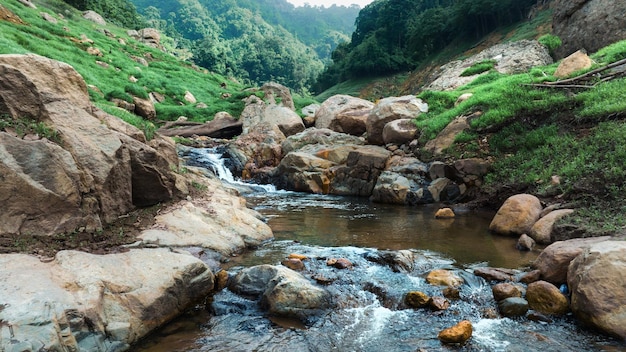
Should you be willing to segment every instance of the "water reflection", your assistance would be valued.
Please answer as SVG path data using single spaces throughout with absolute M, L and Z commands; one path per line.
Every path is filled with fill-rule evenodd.
M 407 207 L 403 206 L 370 203 L 367 199 L 291 193 L 287 194 L 277 194 L 255 195 L 248 198 L 249 204 L 266 216 L 277 240 L 294 240 L 311 245 L 328 246 L 351 246 L 392 250 L 409 249 L 420 249 L 436 251 L 452 258 L 461 264 L 486 263 L 491 266 L 518 268 L 526 265 L 536 258 L 539 252 L 521 252 L 515 249 L 516 238 L 511 238 L 493 235 L 487 230 L 493 214 L 485 212 L 460 212 L 455 219 L 435 219 L 434 215 L 439 207 L 435 206 Z

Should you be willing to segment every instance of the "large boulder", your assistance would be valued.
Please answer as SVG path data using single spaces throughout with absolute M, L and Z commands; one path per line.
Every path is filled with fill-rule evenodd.
M 553 6 L 554 11 L 552 25 L 554 34 L 560 37 L 563 45 L 555 50 L 556 58 L 563 58 L 580 49 L 584 49 L 591 53 L 597 51 L 603 47 L 626 38 L 626 3 L 622 1 L 604 0 L 556 0 Z
M 566 78 L 576 72 L 582 70 L 590 68 L 592 66 L 593 62 L 589 56 L 585 53 L 579 50 L 570 55 L 562 60 L 554 73 L 554 77 L 561 78 Z
M 335 169 L 335 175 L 331 183 L 332 194 L 343 195 L 370 196 L 377 182 L 377 179 L 384 169 L 387 161 L 392 153 L 381 147 L 367 145 L 358 147 L 349 153 L 345 164 Z
M 105 26 L 106 22 L 102 16 L 96 12 L 91 10 L 90 10 L 83 12 L 82 17 L 87 20 L 91 21 L 101 26 Z
M 199 247 L 213 250 L 225 256 L 241 252 L 245 248 L 258 246 L 264 241 L 274 238 L 272 232 L 268 225 L 263 222 L 257 212 L 247 207 L 244 199 L 231 193 L 226 189 L 222 187 L 220 181 L 207 179 L 202 181 L 207 188 L 204 197 L 199 197 L 189 201 L 183 201 L 171 205 L 164 209 L 156 216 L 154 225 L 149 229 L 143 231 L 138 237 L 146 244 L 155 244 L 172 247 Z
M 315 285 L 297 272 L 283 266 L 259 265 L 242 270 L 232 279 L 229 287 L 232 291 L 245 296 L 260 299 L 261 305 L 267 308 L 270 313 L 280 315 L 304 318 L 323 309 L 329 308 L 331 304 L 330 295 L 327 291 Z
M 364 139 L 344 133 L 340 133 L 324 128 L 310 128 L 295 135 L 289 136 L 282 144 L 282 148 L 285 154 L 287 154 L 293 151 L 300 149 L 306 145 L 319 144 L 330 146 L 347 145 L 361 145 L 365 144 Z
M 154 28 L 145 28 L 138 31 L 139 38 L 138 39 L 145 44 L 155 48 L 160 48 L 161 46 L 160 44 L 161 36 L 158 30 Z
M 273 82 L 268 82 L 263 85 L 260 90 L 264 92 L 264 99 L 270 104 L 276 104 L 287 108 L 295 112 L 295 106 L 289 88 L 277 83 Z
M 414 119 L 422 113 L 428 112 L 428 105 L 418 98 L 412 95 L 398 97 L 389 97 L 380 100 L 369 113 L 366 123 L 367 139 L 370 144 L 380 145 L 384 143 L 383 134 L 383 130 L 386 124 L 392 121 L 400 119 Z
M 0 194 L 9 196 L 0 203 L 0 235 L 17 235 L 21 234 L 46 235 L 70 232 L 81 227 L 93 232 L 139 205 L 144 206 L 170 199 L 181 191 L 176 185 L 178 161 L 162 155 L 175 155 L 173 142 L 149 146 L 139 130 L 121 121 L 112 123 L 116 118 L 96 109 L 90 103 L 86 85 L 81 76 L 69 65 L 34 55 L 0 55 L 0 114 L 6 114 L 13 119 L 42 124 L 59 136 L 60 142 L 56 144 L 46 140 L 31 141 L 10 136 L 7 131 L 0 131 L 1 168 L 5 180 L 0 185 Z M 154 189 L 144 189 L 138 182 L 156 181 L 161 186 Z
M 431 90 L 452 90 L 472 82 L 479 75 L 465 76 L 460 76 L 467 68 L 479 62 L 486 60 L 494 60 L 496 63 L 494 69 L 501 73 L 507 74 L 527 72 L 531 67 L 550 65 L 553 61 L 547 48 L 535 40 L 521 40 L 521 41 L 502 43 L 486 49 L 475 55 L 463 60 L 459 60 L 451 62 L 439 68 L 430 79 L 431 83 L 427 85 L 424 89 Z
M 559 285 L 567 282 L 567 272 L 571 261 L 579 255 L 587 248 L 596 243 L 608 240 L 610 238 L 605 236 L 604 237 L 575 239 L 555 242 L 544 249 L 533 263 L 533 267 L 539 271 L 543 280 Z
M 7 254 L 0 256 L 0 317 L 3 323 L 11 327 L 0 329 L 0 351 L 38 351 L 43 350 L 66 351 L 100 351 L 105 345 L 107 350 L 123 351 L 149 333 L 189 308 L 213 289 L 213 275 L 210 269 L 200 260 L 186 253 L 181 253 L 165 249 L 137 249 L 124 253 L 101 255 L 94 255 L 76 251 L 62 251 L 57 253 L 53 262 L 45 263 L 32 256 L 20 254 Z
M 626 340 L 626 305 L 622 304 L 626 301 L 626 250 L 626 241 L 604 241 L 592 245 L 570 263 L 568 274 L 568 282 L 571 293 L 571 309 L 579 319 L 607 333 Z
M 545 281 L 537 281 L 528 285 L 526 295 L 526 299 L 528 302 L 530 308 L 542 314 L 559 315 L 563 315 L 569 311 L 569 303 L 567 297 L 563 295 L 555 285 Z
M 408 143 L 415 139 L 418 135 L 418 129 L 416 125 L 412 119 L 399 119 L 390 122 L 385 125 L 383 129 L 383 138 L 384 144 L 393 144 L 400 145 Z
M 277 126 L 286 137 L 300 132 L 305 129 L 303 120 L 291 109 L 284 106 L 273 104 L 267 104 L 261 99 L 252 94 L 246 101 L 246 106 L 239 119 L 243 122 L 243 134 L 254 132 L 258 125 L 266 123 L 272 126 Z
M 513 236 L 518 236 L 525 233 L 529 233 L 532 227 L 539 218 L 542 210 L 542 206 L 540 200 L 535 196 L 527 194 L 518 194 L 508 198 L 497 212 L 489 226 L 489 230 L 498 234 Z
M 228 153 L 236 165 L 236 170 L 234 174 L 239 173 L 243 179 L 251 179 L 266 183 L 276 167 L 278 166 L 284 154 L 281 144 L 285 141 L 285 136 L 278 126 L 265 122 L 257 124 L 254 130 L 240 136 L 229 144 Z
M 539 219 L 532 227 L 529 233 L 530 237 L 540 244 L 549 244 L 553 242 L 551 236 L 554 225 L 557 221 L 566 216 L 573 213 L 575 211 L 572 209 L 559 209 L 550 212 L 546 215 Z
M 316 112 L 315 117 L 315 128 L 327 128 L 337 132 L 360 136 L 366 131 L 366 121 L 370 112 L 375 105 L 369 101 L 346 95 L 336 95 L 327 99 Z

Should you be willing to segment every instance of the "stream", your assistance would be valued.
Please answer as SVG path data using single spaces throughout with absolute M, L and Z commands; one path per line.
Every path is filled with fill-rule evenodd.
M 525 318 L 499 318 L 489 283 L 473 274 L 473 269 L 480 266 L 489 266 L 522 269 L 535 259 L 540 251 L 522 252 L 515 249 L 516 239 L 490 235 L 488 228 L 493 213 L 459 211 L 455 219 L 435 219 L 434 214 L 438 206 L 409 207 L 371 203 L 367 199 L 324 195 L 315 195 L 275 190 L 270 187 L 253 187 L 253 191 L 245 195 L 248 205 L 264 215 L 276 239 L 256 249 L 232 258 L 221 266 L 233 275 L 243 268 L 260 264 L 277 265 L 291 253 L 306 255 L 305 268 L 300 274 L 308 278 L 322 276 L 329 279 L 324 286 L 336 301 L 333 308 L 305 321 L 268 316 L 256 302 L 237 295 L 225 289 L 150 336 L 133 350 L 145 352 L 202 351 L 390 351 L 620 351 L 626 348 L 623 343 L 584 328 L 570 315 L 553 319 L 551 323 L 531 321 Z M 424 278 L 432 269 L 448 269 L 465 280 L 459 289 L 460 299 L 451 300 L 448 310 L 408 309 L 403 306 L 403 296 L 410 291 L 421 291 L 431 296 L 442 296 L 442 288 L 428 284 Z M 444 346 L 437 338 L 438 332 L 465 319 L 470 320 L 474 329 L 472 337 L 464 346 Z M 187 157 L 234 182 L 219 156 L 208 150 L 191 150 L 187 151 Z M 398 250 L 410 250 L 415 257 L 410 270 L 398 270 L 375 259 Z M 326 264 L 327 258 L 347 258 L 353 265 L 351 269 L 341 270 Z

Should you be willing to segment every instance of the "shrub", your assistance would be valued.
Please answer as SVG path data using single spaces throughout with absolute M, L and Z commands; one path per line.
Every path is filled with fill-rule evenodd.
M 492 60 L 484 60 L 474 64 L 463 71 L 460 75 L 462 77 L 472 76 L 475 75 L 480 74 L 493 69 L 498 61 Z

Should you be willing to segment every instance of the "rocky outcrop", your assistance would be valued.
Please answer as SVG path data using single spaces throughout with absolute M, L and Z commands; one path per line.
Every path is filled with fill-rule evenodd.
M 327 291 L 315 285 L 297 272 L 282 266 L 260 265 L 242 270 L 233 278 L 229 287 L 233 292 L 260 300 L 261 305 L 267 308 L 270 313 L 279 315 L 296 317 L 302 319 L 323 309 L 330 308 L 330 295 Z
M 277 105 L 285 107 L 295 112 L 295 106 L 289 88 L 277 83 L 272 82 L 268 82 L 263 85 L 260 89 L 264 94 L 264 99 L 271 105 Z
M 263 123 L 269 124 L 271 126 L 277 126 L 286 137 L 300 132 L 305 129 L 303 120 L 291 109 L 284 106 L 273 104 L 267 104 L 261 99 L 252 94 L 246 101 L 246 106 L 239 119 L 243 122 L 243 135 L 254 131 L 257 126 Z
M 626 38 L 626 3 L 621 1 L 605 0 L 557 0 L 553 5 L 554 12 L 552 25 L 554 34 L 561 38 L 563 44 L 555 50 L 556 58 L 563 58 L 580 49 L 584 49 L 591 53 L 597 51 L 603 47 Z
M 83 12 L 83 18 L 84 18 L 97 24 L 101 26 L 105 26 L 106 25 L 106 21 L 104 19 L 101 15 L 94 11 L 88 10 L 90 11 L 87 11 Z
M 223 188 L 218 180 L 198 180 L 208 188 L 203 197 L 185 201 L 173 204 L 162 210 L 156 218 L 153 227 L 143 231 L 138 237 L 145 244 L 153 244 L 171 247 L 199 247 L 216 251 L 225 257 L 240 252 L 246 248 L 259 246 L 263 241 L 271 239 L 273 235 L 269 226 L 262 221 L 258 213 L 246 207 L 245 200 Z
M 60 137 L 59 145 L 44 139 L 32 141 L 17 138 L 0 130 L 0 166 L 4 180 L 0 185 L 0 235 L 17 235 L 21 234 L 46 235 L 73 231 L 79 228 L 94 231 L 137 206 L 144 206 L 171 199 L 175 194 L 181 194 L 185 191 L 177 186 L 178 176 L 172 170 L 178 167 L 174 143 L 156 142 L 148 145 L 139 130 L 121 121 L 111 123 L 116 119 L 92 106 L 85 83 L 80 75 L 68 65 L 35 55 L 0 55 L 0 113 L 9 115 L 12 119 L 23 119 L 43 124 Z
M 428 112 L 428 104 L 424 103 L 420 98 L 410 95 L 399 97 L 390 97 L 382 99 L 378 102 L 370 112 L 367 118 L 366 123 L 367 139 L 369 144 L 379 145 L 384 144 L 383 134 L 383 130 L 386 124 L 392 121 L 400 119 L 414 119 L 422 113 Z
M 571 262 L 568 272 L 568 282 L 571 294 L 571 308 L 577 318 L 607 333 L 626 340 L 626 306 L 622 303 L 626 301 L 626 270 L 626 241 L 603 241 L 590 246 Z
M 366 131 L 366 123 L 368 116 L 374 105 L 374 104 L 366 100 L 345 95 L 336 95 L 326 99 L 315 114 L 315 128 L 327 128 L 337 132 L 358 136 L 363 135 Z
M 503 235 L 518 236 L 525 233 L 529 233 L 532 227 L 539 218 L 543 208 L 538 198 L 532 195 L 526 194 L 519 194 L 508 198 L 500 208 L 490 224 L 489 229 L 491 231 Z
M 511 74 L 526 72 L 532 67 L 549 65 L 554 61 L 550 56 L 547 48 L 534 40 L 523 40 L 515 42 L 510 42 L 496 45 L 485 50 L 464 60 L 456 61 L 451 62 L 439 68 L 430 79 L 431 83 L 427 85 L 424 89 L 429 90 L 452 90 L 469 83 L 478 77 L 478 75 L 463 77 L 461 75 L 466 69 L 479 62 L 486 60 L 493 60 L 496 62 L 494 69 L 500 73 Z
M 42 350 L 75 351 L 127 350 L 129 346 L 155 329 L 184 311 L 211 291 L 213 287 L 213 275 L 208 267 L 200 260 L 186 253 L 174 252 L 168 249 L 138 249 L 123 253 L 100 256 L 76 251 L 60 251 L 52 262 L 44 263 L 32 256 L 20 254 L 6 254 L 0 257 L 0 311 L 3 327 L 0 331 L 0 351 L 38 351 Z
M 161 38 L 160 34 L 158 30 L 154 28 L 145 28 L 138 31 L 138 40 L 147 45 L 156 48 L 161 48 L 160 40 Z
M 573 213 L 575 211 L 572 209 L 559 209 L 550 212 L 546 215 L 539 219 L 532 227 L 529 233 L 530 237 L 540 244 L 549 244 L 553 242 L 551 236 L 554 225 L 557 221 L 564 217 Z
M 533 267 L 539 271 L 543 280 L 559 285 L 567 282 L 567 272 L 571 261 L 579 255 L 587 248 L 596 243 L 608 240 L 610 237 L 603 237 L 579 239 L 575 239 L 564 241 L 558 241 L 546 247 L 533 263 Z

